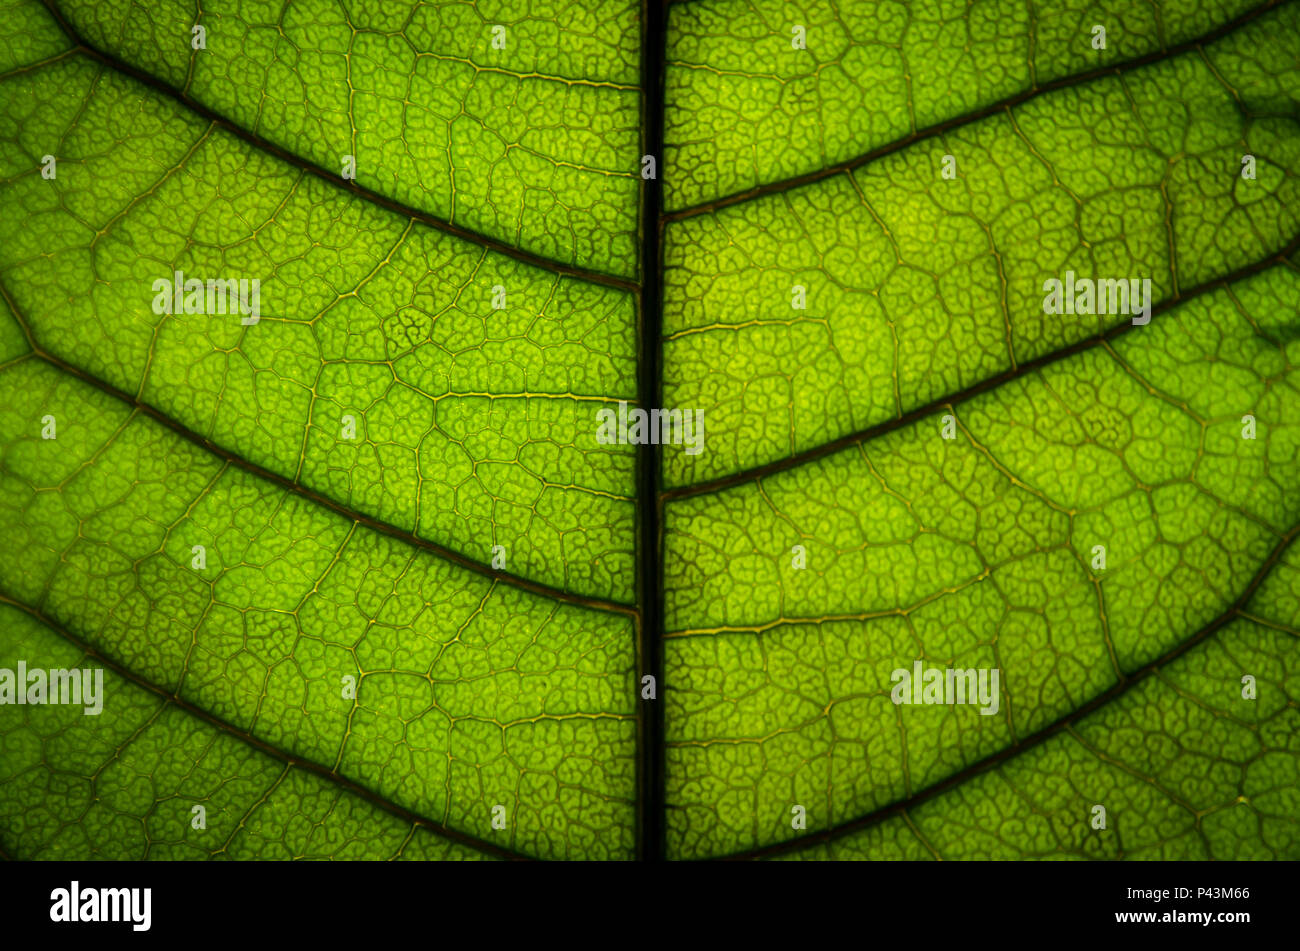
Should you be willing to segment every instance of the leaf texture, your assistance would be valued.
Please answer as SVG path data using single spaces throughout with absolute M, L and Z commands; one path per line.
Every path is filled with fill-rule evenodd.
M 101 671 L 103 712 L 60 703 L 0 703 L 0 848 L 12 858 L 209 859 L 1268 859 L 1300 857 L 1300 10 L 1296 2 L 797 4 L 773 0 L 513 5 L 434 2 L 0 2 L 0 666 Z M 596 414 L 625 404 L 703 410 L 704 451 L 599 440 Z M 1149 316 L 1045 313 L 1044 280 L 1064 276 L 1150 280 Z M 892 674 L 915 665 L 999 671 L 997 706 L 895 703 Z M 258 278 L 258 319 L 157 306 L 157 280 Z

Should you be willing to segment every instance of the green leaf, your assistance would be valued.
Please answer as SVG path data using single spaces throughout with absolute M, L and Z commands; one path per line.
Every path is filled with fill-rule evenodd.
M 170 0 L 142 7 L 128 0 L 75 0 L 59 5 L 63 16 L 84 40 L 190 96 L 239 128 L 294 152 L 295 157 L 338 174 L 342 155 L 358 156 L 357 184 L 510 246 L 625 277 L 635 274 L 637 169 L 628 159 L 638 143 L 636 7 L 614 0 L 576 9 L 562 3 L 532 3 L 522 18 L 507 2 L 472 5 L 400 3 L 220 4 L 204 7 L 196 20 L 193 4 Z M 193 49 L 191 28 L 203 24 L 213 40 L 201 51 Z M 490 49 L 490 26 L 507 27 L 505 49 Z
M 11 858 L 1299 858 L 1300 842 L 1300 67 L 1296 2 L 840 5 L 704 0 L 670 5 L 379 3 L 4 2 L 0 18 L 0 672 L 25 667 L 102 671 L 102 712 L 67 703 L 0 703 L 0 851 Z M 599 441 L 595 414 L 623 403 L 704 410 L 704 452 Z M 1150 317 L 1044 313 L 1044 281 L 1065 276 L 1150 279 Z M 917 666 L 999 672 L 997 704 L 897 704 L 893 676 Z M 157 280 L 258 278 L 257 318 L 157 307 Z

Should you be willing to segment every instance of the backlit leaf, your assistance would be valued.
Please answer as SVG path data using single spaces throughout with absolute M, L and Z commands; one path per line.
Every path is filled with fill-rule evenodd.
M 559 4 L 158 2 L 0 0 L 0 746 L 0 855 L 37 859 L 1294 858 L 1300 855 L 1300 5 L 1293 2 L 799 4 L 774 0 Z M 597 414 L 627 404 L 703 412 L 703 450 L 598 439 Z M 20 667 L 98 671 L 103 707 L 6 698 L 3 675 Z M 919 667 L 998 673 L 994 696 L 967 703 L 897 703 L 895 680 Z M 1128 310 L 1052 313 L 1044 294 L 1064 275 L 1150 284 Z M 255 311 L 209 307 L 218 281 L 257 279 Z M 164 284 L 180 274 L 207 289 L 188 311 Z

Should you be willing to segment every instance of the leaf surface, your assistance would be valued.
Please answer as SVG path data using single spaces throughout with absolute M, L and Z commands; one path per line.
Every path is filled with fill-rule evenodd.
M 1293 2 L 812 4 L 696 0 L 654 10 L 633 4 L 207 3 L 2 0 L 0 29 L 0 666 L 102 670 L 104 707 L 0 703 L 0 851 L 13 858 L 540 859 L 719 858 L 1300 858 L 1300 211 L 1300 6 Z M 705 451 L 599 442 L 595 414 L 623 403 L 704 410 Z M 1151 280 L 1151 320 L 1043 312 L 1044 280 L 1065 275 Z M 894 704 L 892 674 L 915 665 L 998 670 L 998 706 Z M 259 319 L 157 308 L 156 280 L 259 278 Z M 663 140 L 656 179 L 642 179 L 642 155 Z

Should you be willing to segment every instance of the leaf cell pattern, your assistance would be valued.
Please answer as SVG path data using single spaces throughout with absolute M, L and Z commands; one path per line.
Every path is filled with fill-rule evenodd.
M 406 2 L 162 3 L 2 0 L 0 15 L 0 665 L 102 671 L 103 713 L 60 704 L 0 704 L 0 851 L 22 859 L 623 859 L 1300 858 L 1300 5 L 1290 2 L 876 4 L 703 0 L 666 5 Z M 704 410 L 706 450 L 600 443 L 595 414 L 623 403 Z M 1065 274 L 1150 280 L 1150 318 L 1044 314 L 1043 281 Z M 893 703 L 891 672 L 918 664 L 999 671 L 997 708 Z M 240 276 L 260 281 L 258 316 L 158 311 L 154 283 L 179 273 L 205 281 Z M 648 149 L 662 177 L 641 177 Z

